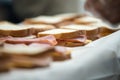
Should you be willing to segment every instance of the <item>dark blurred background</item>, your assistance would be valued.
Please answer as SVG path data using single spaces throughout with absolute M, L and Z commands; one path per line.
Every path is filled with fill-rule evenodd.
M 0 0 L 0 20 L 7 20 L 15 23 L 19 23 L 20 22 L 26 18 L 35 17 L 41 15 L 51 15 L 63 13 L 83 13 L 84 11 L 83 7 L 85 0 Z
M 120 0 L 0 0 L 0 20 L 6 20 L 16 23 L 18 23 L 24 20 L 24 19 L 38 16 L 43 15 L 51 15 L 63 13 L 84 13 L 86 12 L 84 8 L 84 5 L 86 1 L 86 5 L 85 6 L 88 13 L 88 11 L 94 15 L 92 16 L 96 16 L 111 23 L 116 24 L 120 23 L 120 9 L 119 4 L 120 6 Z

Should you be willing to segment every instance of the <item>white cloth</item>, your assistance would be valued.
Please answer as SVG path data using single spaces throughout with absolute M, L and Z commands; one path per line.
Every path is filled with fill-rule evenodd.
M 120 31 L 117 32 L 113 34 L 95 41 L 96 42 L 91 43 L 88 45 L 84 47 L 78 47 L 73 49 L 72 55 L 72 59 L 68 61 L 62 62 L 58 62 L 51 64 L 51 66 L 47 68 L 34 69 L 30 70 L 22 70 L 24 69 L 18 70 L 14 70 L 8 73 L 6 73 L 0 74 L 0 80 L 117 80 L 118 75 L 120 71 L 119 70 L 119 64 L 118 60 L 120 49 L 119 51 L 120 45 L 120 35 L 119 37 Z M 117 57 L 116 55 L 117 53 Z

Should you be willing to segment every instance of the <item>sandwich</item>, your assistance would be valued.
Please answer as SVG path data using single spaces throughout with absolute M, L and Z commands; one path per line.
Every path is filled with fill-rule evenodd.
M 32 29 L 27 27 L 22 27 L 18 25 L 13 24 L 5 22 L 1 22 L 0 25 L 0 36 L 8 36 L 19 37 L 23 37 L 31 35 L 32 31 Z
M 38 33 L 38 37 L 46 36 L 49 35 L 53 35 L 57 40 L 58 44 L 56 45 L 68 46 L 69 47 L 78 46 L 82 46 L 88 43 L 89 42 L 86 37 L 85 34 L 86 36 L 86 32 L 84 30 L 80 30 L 66 29 L 51 29 L 53 30 L 49 30 L 41 32 Z
M 99 32 L 99 30 L 97 26 L 93 26 L 85 25 L 80 25 L 74 24 L 72 25 L 62 26 L 59 28 L 64 29 L 70 29 L 74 30 L 85 31 L 86 34 L 85 34 L 87 38 L 87 39 L 91 40 L 95 40 L 99 38 L 98 34 Z
M 86 35 L 87 39 L 91 40 L 95 40 L 108 35 L 120 29 L 119 27 L 117 28 L 113 28 L 106 24 L 102 22 L 98 22 L 100 23 L 92 23 L 88 25 L 75 24 L 71 25 L 63 26 L 59 27 L 62 29 L 69 29 L 76 30 L 85 31 L 86 33 Z
M 55 36 L 50 35 L 48 36 L 47 36 L 39 38 L 35 38 L 31 39 L 32 38 L 23 38 L 7 37 L 3 37 L 0 39 L 3 43 L 1 45 L 1 53 L 5 55 L 8 55 L 9 56 L 8 60 L 6 57 L 7 60 L 7 63 L 11 64 L 9 65 L 11 66 L 6 68 L 10 69 L 8 68 L 30 68 L 41 67 L 45 67 L 49 66 L 52 61 L 59 61 L 68 59 L 72 58 L 70 56 L 70 51 L 65 48 L 66 47 L 59 46 L 55 46 L 56 44 L 57 43 L 55 38 L 53 37 Z M 3 70 L 2 66 L 0 66 L 1 70 Z M 2 61 L 2 58 L 0 58 L 0 61 Z M 6 66 L 9 64 L 4 65 Z M 2 55 L 1 57 L 3 57 L 5 59 Z
M 30 68 L 41 67 L 45 67 L 49 66 L 52 61 L 52 58 L 51 53 L 55 52 L 54 51 L 53 47 L 49 45 L 45 44 L 32 43 L 28 45 L 24 44 L 14 44 L 4 43 L 3 48 L 2 50 L 3 54 L 9 55 L 11 59 L 10 61 L 12 69 L 13 68 Z
M 98 23 L 103 21 L 99 19 L 91 16 L 84 16 L 82 17 L 76 18 L 74 21 L 75 24 L 88 25 L 94 23 Z

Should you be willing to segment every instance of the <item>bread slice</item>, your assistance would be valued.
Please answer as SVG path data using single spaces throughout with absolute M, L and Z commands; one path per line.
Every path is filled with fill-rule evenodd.
M 66 20 L 71 20 L 76 18 L 80 16 L 80 14 L 74 13 L 62 13 L 64 14 L 59 14 L 55 15 L 55 17 L 59 17 L 65 21 Z
M 27 24 L 55 24 L 61 22 L 63 20 L 59 17 L 49 16 L 38 16 L 38 17 L 27 19 L 22 23 Z
M 0 24 L 0 36 L 9 36 L 18 37 L 22 37 L 26 36 L 31 35 L 32 31 L 32 29 L 30 28 L 24 27 L 18 26 L 20 25 L 8 24 Z
M 65 13 L 63 14 L 59 14 L 54 16 L 63 18 L 63 21 L 59 23 L 56 24 L 57 28 L 60 28 L 58 27 L 63 26 L 72 24 L 76 23 L 73 21 L 77 19 L 77 18 L 81 18 L 87 16 L 86 14 L 82 14 L 74 13 Z
M 61 14 L 53 16 L 40 16 L 33 18 L 27 19 L 22 23 L 27 24 L 51 24 L 55 25 L 62 22 L 71 20 L 79 16 L 78 14 L 72 13 L 67 13 L 65 14 Z
M 84 30 L 82 31 L 78 30 L 64 29 L 51 29 L 53 30 L 49 30 L 41 32 L 38 33 L 38 37 L 40 37 L 50 35 L 54 35 L 56 39 L 66 39 L 79 37 L 81 35 L 85 35 L 85 31 Z
M 85 25 L 95 23 L 101 22 L 103 21 L 99 19 L 91 16 L 83 16 L 85 17 L 81 17 L 74 20 L 75 23 L 78 24 L 84 24 Z
M 91 40 L 93 40 L 97 39 L 97 34 L 99 33 L 98 28 L 97 26 L 93 26 L 85 25 L 78 25 L 74 24 L 72 25 L 62 26 L 59 28 L 68 29 L 77 30 L 81 31 L 85 31 L 86 33 L 87 38 Z
M 45 31 L 46 30 L 55 29 L 55 26 L 51 25 L 43 24 L 33 24 L 29 25 L 22 25 L 20 26 L 25 27 L 32 28 L 33 29 L 33 33 L 31 34 L 35 35 L 39 32 Z

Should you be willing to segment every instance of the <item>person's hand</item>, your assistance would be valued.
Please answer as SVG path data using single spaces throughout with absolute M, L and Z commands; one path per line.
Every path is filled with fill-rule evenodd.
M 89 11 L 93 13 L 95 15 L 105 19 L 112 23 L 117 24 L 115 23 L 120 23 L 120 6 L 119 8 L 120 4 L 120 0 L 87 0 L 86 5 L 85 3 L 85 8 Z

